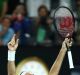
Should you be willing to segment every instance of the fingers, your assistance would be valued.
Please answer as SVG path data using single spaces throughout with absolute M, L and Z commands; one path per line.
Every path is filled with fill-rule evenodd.
M 65 38 L 71 38 L 69 33 L 68 33 Z
M 15 39 L 16 34 L 14 34 L 11 41 L 14 41 Z
M 73 43 L 72 40 L 72 38 L 68 39 L 70 38 L 65 38 L 65 42 L 64 40 L 65 44 L 67 44 L 68 47 L 71 47 Z
M 70 34 L 68 33 L 66 36 L 65 41 L 64 39 L 65 45 L 66 43 L 68 47 L 71 47 L 72 45 L 72 40 L 74 39 L 70 38 Z
M 65 41 L 68 42 L 72 41 L 74 39 L 70 38 L 70 34 L 68 33 L 66 36 Z
M 15 44 L 11 42 L 10 43 L 9 41 L 8 46 L 10 46 L 14 47 Z
M 66 36 L 67 39 L 70 35 L 69 32 Z
M 16 44 L 18 44 L 19 43 L 19 39 L 17 39 Z
M 71 47 L 73 43 L 72 44 L 72 40 L 69 44 L 70 48 Z
M 17 35 L 14 34 L 10 42 L 11 45 L 15 45 L 16 41 L 15 40 L 15 36 Z
M 15 36 L 17 35 L 14 34 L 11 40 L 8 44 L 9 45 L 13 46 L 13 47 L 18 44 L 19 40 L 20 39 L 14 40 L 17 38 Z
M 71 35 L 69 34 L 67 34 L 65 40 L 63 41 L 62 48 L 66 50 L 70 47 L 72 46 L 73 42 L 72 43 L 72 38 L 68 37 Z
M 18 38 L 15 45 L 17 48 L 19 41 L 19 39 Z
M 65 38 L 64 42 L 65 44 L 69 43 L 70 39 L 69 38 Z

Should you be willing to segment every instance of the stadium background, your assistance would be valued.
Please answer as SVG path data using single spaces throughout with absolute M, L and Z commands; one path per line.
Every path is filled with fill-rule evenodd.
M 38 57 L 44 61 L 47 65 L 49 69 L 50 69 L 57 56 L 59 51 L 61 47 L 59 44 L 59 46 L 55 45 L 53 46 L 48 47 L 40 46 L 19 46 L 17 51 L 16 58 L 16 65 L 18 65 L 18 63 L 22 61 L 24 59 L 28 57 L 34 57 L 34 56 Z M 0 47 L 0 75 L 7 75 L 7 49 L 8 51 L 7 47 Z M 79 48 L 80 50 L 80 45 L 74 45 L 72 48 L 73 59 L 74 61 L 74 65 L 79 67 L 80 63 L 80 52 Z M 60 75 L 68 75 L 69 72 L 70 74 L 69 64 L 68 63 L 67 54 L 66 56 L 63 63 L 62 68 L 60 72 Z M 13 10 L 19 2 L 19 0 L 9 0 L 8 3 L 9 8 L 8 13 L 11 14 Z M 55 11 L 52 9 L 56 9 L 59 5 L 59 0 L 51 0 L 50 3 L 50 9 L 53 11 L 51 12 Z M 77 9 L 76 8 L 76 1 L 74 0 L 72 2 L 68 2 L 69 5 L 71 5 L 74 12 L 75 13 Z M 30 14 L 28 15 L 34 15 L 30 17 L 36 16 L 35 15 L 31 14 Z M 69 0 L 63 0 L 66 1 L 71 1 Z M 28 2 L 25 0 L 24 0 L 24 2 Z M 23 2 L 22 0 L 21 2 Z

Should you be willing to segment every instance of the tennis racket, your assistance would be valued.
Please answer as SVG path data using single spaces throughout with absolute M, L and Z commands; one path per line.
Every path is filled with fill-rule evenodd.
M 65 38 L 68 33 L 70 34 L 70 36 L 71 38 L 75 29 L 75 19 L 73 13 L 68 7 L 62 6 L 60 7 L 59 7 L 55 10 L 54 15 L 54 20 L 55 28 L 59 35 L 63 38 Z M 70 69 L 73 68 L 74 68 L 73 62 L 72 55 L 70 48 L 68 50 L 68 55 L 69 65 Z

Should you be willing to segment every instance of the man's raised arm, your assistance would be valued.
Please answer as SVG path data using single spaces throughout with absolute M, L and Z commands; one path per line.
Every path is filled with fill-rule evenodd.
M 19 42 L 18 38 L 16 41 L 15 38 L 15 34 L 12 39 L 8 44 L 8 75 L 16 75 L 16 71 L 15 62 L 15 58 L 16 50 L 18 46 L 18 40 Z
M 72 46 L 72 41 L 69 40 L 71 39 L 65 38 L 64 43 L 63 41 L 62 47 L 54 63 L 52 66 L 51 71 L 50 69 L 49 75 L 58 75 L 62 65 L 63 60 L 67 51 L 67 47 L 70 48 L 68 47 Z

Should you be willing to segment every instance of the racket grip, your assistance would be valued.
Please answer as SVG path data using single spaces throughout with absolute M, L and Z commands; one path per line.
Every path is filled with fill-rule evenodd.
M 68 54 L 69 66 L 70 69 L 74 68 L 72 56 L 71 50 L 69 48 L 68 53 Z

